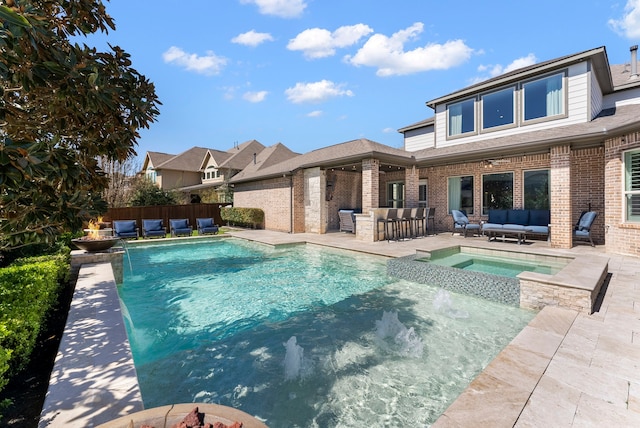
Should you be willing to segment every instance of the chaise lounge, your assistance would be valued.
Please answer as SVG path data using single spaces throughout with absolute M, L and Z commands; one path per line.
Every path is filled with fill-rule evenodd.
M 143 227 L 143 238 L 162 237 L 162 238 L 166 237 L 166 229 L 163 225 L 162 219 L 142 219 Z
M 197 218 L 196 220 L 198 235 L 215 234 L 219 233 L 219 225 L 215 224 L 213 218 Z
M 189 224 L 188 219 L 170 219 L 170 233 L 172 237 L 181 236 L 191 236 L 192 232 L 192 228 Z
M 113 232 L 115 237 L 126 239 L 131 238 L 137 239 L 139 236 L 139 230 L 136 224 L 136 220 L 114 220 L 113 223 Z

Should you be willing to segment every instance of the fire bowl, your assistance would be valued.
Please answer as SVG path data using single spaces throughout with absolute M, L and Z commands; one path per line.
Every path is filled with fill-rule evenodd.
M 99 239 L 90 239 L 82 238 L 72 239 L 72 243 L 80 249 L 84 250 L 88 252 L 95 252 L 104 251 L 110 249 L 121 238 L 109 237 L 102 237 Z

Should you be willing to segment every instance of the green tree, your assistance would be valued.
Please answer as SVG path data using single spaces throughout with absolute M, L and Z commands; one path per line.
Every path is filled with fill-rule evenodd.
M 179 199 L 175 192 L 161 189 L 148 179 L 144 177 L 135 178 L 132 188 L 129 205 L 134 206 L 172 205 L 178 203 Z
M 99 52 L 85 44 L 71 43 L 70 38 L 116 29 L 101 0 L 0 0 L 0 249 L 14 248 L 37 242 L 47 242 L 65 230 L 78 230 L 82 221 L 107 211 L 101 195 L 108 185 L 108 179 L 100 166 L 99 157 L 121 162 L 135 155 L 139 129 L 148 127 L 159 113 L 154 84 L 131 67 L 130 56 L 119 47 L 110 46 L 111 52 Z

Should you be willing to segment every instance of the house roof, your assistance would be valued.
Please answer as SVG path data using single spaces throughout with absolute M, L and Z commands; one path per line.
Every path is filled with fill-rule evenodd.
M 233 178 L 239 180 L 247 176 L 254 176 L 258 174 L 259 170 L 268 168 L 281 163 L 286 162 L 300 155 L 300 154 L 294 152 L 281 143 L 276 144 L 266 148 L 256 156 L 255 162 L 251 162 L 240 172 Z
M 607 94 L 613 92 L 614 87 L 611 76 L 605 47 L 597 48 L 531 65 L 508 72 L 491 79 L 486 80 L 449 94 L 427 102 L 426 105 L 434 109 L 436 105 L 462 98 L 498 87 L 510 84 L 533 76 L 552 71 L 556 69 L 587 60 L 591 60 L 593 69 L 603 94 Z
M 258 154 L 264 150 L 266 147 L 256 140 L 249 140 L 227 151 L 230 156 L 223 162 L 219 164 L 219 168 L 227 168 L 235 170 L 241 170 L 253 161 L 254 154 Z
M 435 117 L 433 116 L 431 117 L 423 120 L 410 125 L 408 125 L 402 128 L 398 129 L 398 132 L 403 133 L 410 130 L 415 129 L 422 128 L 430 125 L 434 125 L 435 121 Z
M 474 161 L 491 157 L 498 157 L 528 153 L 538 150 L 543 151 L 554 145 L 565 142 L 575 146 L 587 146 L 601 143 L 604 139 L 630 131 L 638 128 L 638 117 L 640 117 L 640 104 L 620 106 L 614 109 L 603 110 L 596 118 L 589 122 L 529 132 L 439 148 L 429 148 L 413 152 L 416 158 L 417 164 L 422 167 L 447 162 Z
M 175 155 L 159 152 L 147 152 L 143 166 L 143 171 L 146 170 L 149 164 L 154 168 L 158 165 L 160 165 L 175 156 Z
M 231 154 L 227 152 L 213 149 L 208 149 L 204 157 L 201 159 L 200 170 L 204 170 L 209 162 L 209 158 L 213 158 L 215 164 L 218 167 L 231 157 Z
M 193 147 L 177 155 L 171 155 L 154 153 L 154 157 L 159 160 L 164 159 L 163 161 L 159 162 L 153 161 L 152 163 L 155 170 L 174 170 L 195 172 L 199 172 L 201 163 L 203 158 L 209 149 L 200 147 Z M 147 159 L 151 159 L 151 152 L 147 152 Z M 144 167 L 146 168 L 147 162 L 145 161 Z
M 274 177 L 289 174 L 299 169 L 315 167 L 337 167 L 360 161 L 366 158 L 375 158 L 381 161 L 401 165 L 412 165 L 415 160 L 413 155 L 401 149 L 394 148 L 366 139 L 358 139 L 322 148 L 297 156 L 271 166 L 240 174 L 233 177 L 230 182 L 234 183 Z

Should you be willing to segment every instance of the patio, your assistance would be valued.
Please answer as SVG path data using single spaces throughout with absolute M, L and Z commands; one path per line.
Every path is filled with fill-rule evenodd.
M 487 426 L 500 427 L 523 426 L 640 426 L 640 343 L 638 316 L 640 309 L 640 258 L 604 253 L 601 248 L 580 245 L 568 250 L 551 249 L 546 241 L 527 241 L 527 248 L 552 255 L 596 255 L 608 257 L 611 276 L 606 294 L 597 313 L 587 314 L 567 309 L 547 307 L 497 356 L 435 423 L 434 427 Z M 81 341 L 63 341 L 43 410 L 40 427 L 62 426 L 71 421 L 83 426 L 94 426 L 139 409 L 141 405 L 135 374 L 130 360 L 123 358 L 116 362 L 100 358 L 118 349 L 122 357 L 123 337 L 106 342 L 90 334 Z M 470 237 L 452 236 L 448 233 L 397 242 L 364 242 L 347 233 L 309 234 L 291 234 L 258 230 L 231 232 L 234 236 L 273 245 L 303 242 L 392 257 L 400 257 L 453 245 L 489 247 L 508 251 L 519 246 L 512 242 L 487 242 L 485 237 Z M 111 307 L 115 283 L 108 262 L 86 266 L 89 270 L 81 274 L 78 289 L 92 288 L 93 292 L 84 296 L 91 299 L 91 309 L 74 326 L 76 339 L 79 326 L 123 326 L 120 310 L 101 311 L 98 307 Z M 76 379 L 82 373 L 91 373 L 94 379 L 117 380 L 116 390 L 96 389 L 100 381 L 88 389 L 84 379 Z M 60 369 L 71 363 L 66 358 L 76 359 L 76 371 Z M 106 407 L 101 397 L 114 397 Z M 84 361 L 85 367 L 77 367 L 77 361 Z M 96 285 L 106 292 L 95 293 Z

